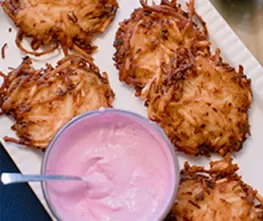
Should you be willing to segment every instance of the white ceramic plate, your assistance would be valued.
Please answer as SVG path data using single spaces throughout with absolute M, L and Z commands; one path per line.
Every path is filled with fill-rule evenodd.
M 250 112 L 251 136 L 244 145 L 243 150 L 235 155 L 235 160 L 238 164 L 240 168 L 240 173 L 245 181 L 263 194 L 263 178 L 261 171 L 263 167 L 263 103 L 263 70 L 261 66 L 227 24 L 208 0 L 196 0 L 196 11 L 203 17 L 207 24 L 213 49 L 219 47 L 225 60 L 236 67 L 240 64 L 244 66 L 246 75 L 252 80 L 252 85 L 254 96 L 253 106 Z M 109 75 L 111 85 L 117 96 L 113 107 L 132 111 L 146 116 L 146 110 L 142 103 L 139 99 L 134 97 L 134 92 L 118 80 L 118 72 L 114 67 L 112 58 L 115 51 L 113 47 L 113 43 L 119 22 L 129 17 L 135 8 L 139 7 L 139 0 L 118 0 L 120 6 L 116 18 L 105 33 L 96 40 L 95 44 L 99 46 L 99 50 L 95 55 L 95 63 L 99 66 L 101 71 L 106 71 Z M 0 71 L 7 72 L 7 67 L 17 67 L 21 62 L 21 58 L 25 55 L 20 53 L 15 44 L 16 29 L 10 20 L 0 9 L 0 31 L 1 35 L 0 42 L 0 48 L 4 43 L 8 43 L 6 50 L 6 59 L 0 59 Z M 5 147 L 15 162 L 23 173 L 39 173 L 43 154 L 41 151 L 29 149 L 12 144 L 3 142 Z M 35 67 L 41 67 L 47 62 L 54 64 L 63 56 L 59 51 L 54 53 L 40 58 L 34 58 L 34 63 Z M 10 128 L 12 120 L 3 115 L 0 119 L 0 138 L 5 135 L 14 136 L 14 132 Z M 179 154 L 181 167 L 186 159 L 192 163 L 206 165 L 208 161 L 217 157 L 213 156 L 210 160 L 203 157 L 194 158 Z M 36 194 L 45 207 L 46 207 L 39 183 L 30 184 Z M 12 32 L 7 31 L 12 26 Z

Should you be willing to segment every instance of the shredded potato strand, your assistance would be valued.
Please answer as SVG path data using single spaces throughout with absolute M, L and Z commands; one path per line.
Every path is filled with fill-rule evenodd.
M 96 48 L 92 43 L 94 34 L 104 32 L 106 28 L 115 17 L 118 6 L 117 0 L 66 0 L 62 1 L 56 0 L 5 0 L 0 3 L 5 12 L 13 21 L 19 30 L 16 40 L 16 43 L 20 50 L 25 53 L 37 56 L 41 56 L 50 53 L 60 46 L 61 46 L 65 55 L 68 55 L 69 49 L 74 49 L 73 45 L 77 45 L 83 55 L 92 53 Z M 31 45 L 33 51 L 28 50 L 23 47 L 21 43 L 24 37 L 28 37 L 32 38 Z M 36 51 L 42 46 L 49 48 L 41 52 Z
M 92 61 L 84 56 L 70 55 L 59 61 L 56 69 L 47 63 L 46 69 L 35 70 L 32 66 L 32 62 L 29 57 L 25 58 L 21 65 L 16 69 L 11 70 L 7 75 L 1 74 L 4 78 L 4 82 L 0 89 L 0 105 L 3 113 L 12 116 L 16 123 L 11 127 L 16 133 L 19 139 L 7 137 L 3 138 L 8 142 L 14 142 L 18 144 L 45 149 L 52 138 L 63 125 L 74 117 L 82 113 L 104 107 L 112 107 L 112 103 L 114 98 L 114 94 L 110 87 L 106 73 L 100 74 L 98 69 Z
M 165 220 L 166 221 L 213 221 L 211 220 L 220 221 L 224 220 L 235 221 L 263 221 L 263 204 L 262 197 L 251 187 L 243 182 L 240 177 L 236 173 L 238 166 L 232 163 L 231 155 L 227 155 L 223 160 L 210 162 L 210 169 L 206 170 L 204 167 L 194 166 L 190 166 L 186 161 L 184 168 L 181 172 L 181 175 L 179 189 L 176 200 L 171 212 Z

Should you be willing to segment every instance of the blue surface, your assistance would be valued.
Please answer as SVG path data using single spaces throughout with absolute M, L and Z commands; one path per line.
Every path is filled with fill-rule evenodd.
M 51 221 L 51 219 L 31 189 L 27 184 L 18 184 L 5 186 L 0 183 L 0 220 L 3 221 Z M 0 145 L 0 173 L 5 172 L 20 172 L 14 163 L 1 144 Z

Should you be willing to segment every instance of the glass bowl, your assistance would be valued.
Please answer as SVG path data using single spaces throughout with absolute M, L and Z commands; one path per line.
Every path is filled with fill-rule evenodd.
M 168 214 L 175 200 L 179 182 L 179 168 L 178 159 L 175 153 L 174 148 L 170 141 L 164 132 L 157 124 L 142 116 L 132 112 L 116 109 L 103 109 L 87 112 L 74 118 L 62 127 L 55 136 L 50 143 L 45 153 L 44 159 L 42 163 L 41 174 L 47 174 L 47 165 L 50 159 L 55 152 L 62 148 L 57 145 L 56 144 L 60 138 L 67 135 L 67 132 L 75 126 L 77 128 L 83 121 L 91 122 L 97 117 L 103 117 L 112 115 L 116 115 L 128 117 L 135 120 L 141 124 L 145 126 L 158 135 L 166 145 L 165 145 L 169 150 L 165 153 L 169 153 L 169 158 L 171 170 L 173 173 L 171 189 L 168 195 L 162 210 L 156 219 L 157 220 L 163 220 Z M 55 208 L 55 206 L 52 202 L 50 195 L 48 186 L 46 182 L 42 182 L 42 190 L 44 194 L 45 199 L 49 208 L 55 217 L 57 219 L 63 221 L 61 214 L 59 214 L 59 208 Z M 74 140 L 74 135 L 70 139 Z M 68 182 L 67 180 L 62 182 Z

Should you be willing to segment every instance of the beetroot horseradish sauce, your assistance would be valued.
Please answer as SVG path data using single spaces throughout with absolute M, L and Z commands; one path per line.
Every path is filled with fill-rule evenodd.
M 159 128 L 145 119 L 134 114 L 127 112 L 112 110 L 107 110 L 104 112 L 95 112 L 81 116 L 65 126 L 57 136 L 51 143 L 43 167 L 43 172 L 50 174 L 75 175 L 87 177 L 90 181 L 89 183 L 74 181 L 54 181 L 50 182 L 44 186 L 44 192 L 51 208 L 57 217 L 62 220 L 76 221 L 80 220 L 91 221 L 154 221 L 164 218 L 168 211 L 175 196 L 175 192 L 177 188 L 178 168 L 177 161 L 174 157 L 174 153 L 166 137 Z

